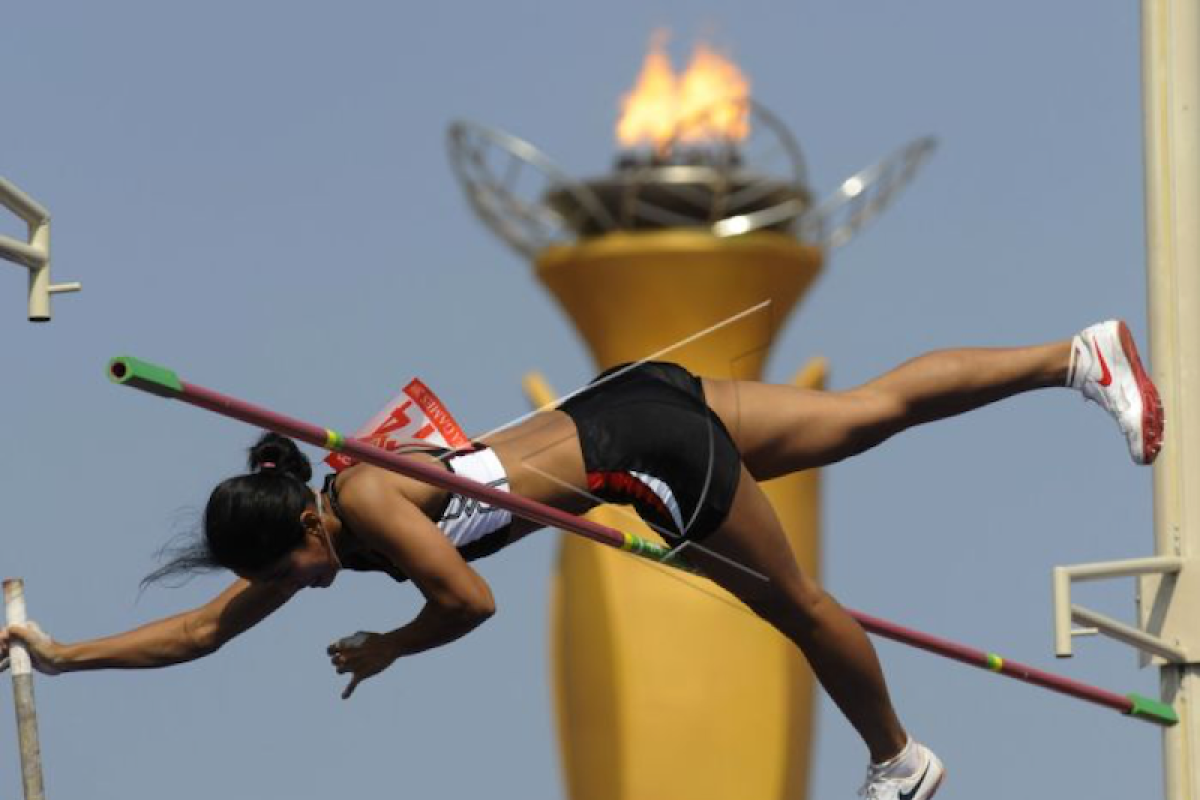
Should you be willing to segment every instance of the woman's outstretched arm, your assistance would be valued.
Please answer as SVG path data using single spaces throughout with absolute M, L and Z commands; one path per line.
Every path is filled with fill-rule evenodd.
M 374 469 L 357 474 L 354 481 L 347 481 L 340 495 L 346 520 L 366 546 L 384 556 L 407 574 L 425 597 L 426 605 L 412 621 L 386 634 L 363 633 L 343 639 L 330 646 L 328 652 L 337 671 L 353 675 L 342 696 L 347 699 L 361 681 L 384 670 L 398 658 L 438 647 L 461 638 L 487 620 L 495 612 L 495 602 L 487 582 L 462 558 L 455 547 L 424 513 L 405 497 L 393 475 Z
M 193 660 L 211 654 L 231 639 L 252 627 L 280 607 L 293 595 L 294 591 L 269 583 L 254 583 L 239 578 L 216 598 L 200 607 L 112 636 L 73 643 L 56 642 L 34 626 L 11 626 L 0 630 L 0 659 L 7 654 L 9 641 L 22 641 L 27 647 L 36 668 L 48 674 L 72 671 L 117 668 L 131 669 L 164 667 Z

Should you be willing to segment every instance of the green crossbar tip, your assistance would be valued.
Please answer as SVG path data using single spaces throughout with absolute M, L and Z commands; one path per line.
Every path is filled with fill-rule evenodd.
M 120 356 L 110 360 L 107 371 L 110 379 L 115 383 L 141 389 L 163 397 L 172 398 L 182 393 L 183 389 L 182 383 L 174 372 L 167 368 L 128 356 Z
M 1178 717 L 1172 706 L 1166 703 L 1132 693 L 1126 696 L 1132 703 L 1132 707 L 1127 713 L 1131 716 L 1164 725 L 1174 725 L 1178 723 Z

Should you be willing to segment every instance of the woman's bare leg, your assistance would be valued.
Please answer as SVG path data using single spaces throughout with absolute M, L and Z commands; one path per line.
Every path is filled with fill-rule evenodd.
M 874 762 L 883 762 L 903 750 L 907 737 L 891 705 L 883 674 L 873 646 L 858 623 L 810 577 L 801 573 L 783 530 L 769 502 L 744 466 L 732 508 L 726 522 L 699 546 L 686 548 L 686 557 L 710 577 L 792 641 L 802 651 L 823 687 L 862 737 Z
M 875 446 L 899 432 L 919 424 L 960 414 L 1028 390 L 1065 385 L 1071 350 L 1070 340 L 1022 348 L 941 350 L 922 355 L 869 382 L 848 391 L 826 392 L 758 382 L 703 379 L 707 400 L 731 432 L 751 473 L 759 480 L 836 462 Z

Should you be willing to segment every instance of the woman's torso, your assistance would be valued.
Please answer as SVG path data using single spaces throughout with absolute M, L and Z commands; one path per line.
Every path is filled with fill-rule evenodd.
M 632 505 L 638 514 L 668 536 L 703 538 L 721 523 L 730 509 L 741 470 L 741 456 L 722 419 L 709 407 L 702 380 L 679 366 L 661 361 L 614 367 L 596 377 L 586 390 L 565 400 L 558 410 L 543 413 L 486 438 L 487 453 L 443 456 L 452 471 L 460 461 L 465 476 L 573 514 L 582 514 L 601 501 Z M 402 493 L 446 533 L 467 560 L 488 555 L 541 526 L 484 507 L 415 479 L 392 476 Z M 431 454 L 411 454 L 427 463 L 442 460 Z M 464 521 L 463 508 L 476 516 Z M 397 575 L 390 565 L 382 569 Z
M 485 444 L 498 460 L 508 484 L 502 488 L 515 494 L 573 513 L 582 513 L 595 504 L 587 498 L 583 460 L 574 424 L 565 413 L 550 410 L 488 437 Z M 479 506 L 447 491 L 407 476 L 395 475 L 395 484 L 405 496 L 448 535 L 454 537 L 461 533 L 464 520 L 457 517 L 465 505 L 469 512 L 480 514 Z M 459 545 L 460 552 L 468 560 L 488 555 L 542 526 L 516 517 L 495 529 L 495 522 L 472 533 L 472 539 Z M 402 571 L 365 545 L 352 529 L 345 528 L 338 548 L 344 567 L 359 571 L 383 571 L 400 580 L 407 579 Z M 418 451 L 407 454 L 411 458 L 458 472 L 453 451 L 439 453 Z M 349 468 L 327 487 L 334 506 L 340 505 L 338 494 L 357 471 L 377 468 L 362 465 Z M 446 516 L 456 517 L 452 523 Z

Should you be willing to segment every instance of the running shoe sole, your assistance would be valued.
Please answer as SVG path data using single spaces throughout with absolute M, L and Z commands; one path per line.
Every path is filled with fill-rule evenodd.
M 937 779 L 929 792 L 925 795 L 925 799 L 932 798 L 939 790 L 946 776 L 947 771 L 943 765 L 943 770 Z
M 1123 354 L 1132 371 L 1142 403 L 1142 418 L 1141 422 L 1142 442 L 1142 459 L 1139 463 L 1147 465 L 1152 464 L 1161 449 L 1164 424 L 1164 414 L 1161 400 L 1157 389 L 1144 368 L 1131 332 L 1124 321 L 1118 321 L 1118 334 Z

